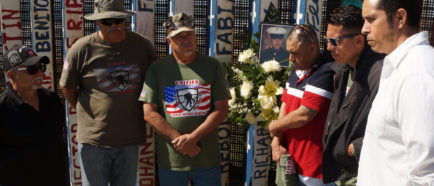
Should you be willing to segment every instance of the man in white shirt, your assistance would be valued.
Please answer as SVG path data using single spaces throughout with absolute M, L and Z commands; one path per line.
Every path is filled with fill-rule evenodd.
M 429 45 L 427 32 L 419 32 L 418 27 L 420 20 L 420 7 L 417 0 L 364 0 L 362 12 L 365 22 L 362 33 L 366 35 L 368 43 L 374 51 L 387 54 L 383 66 L 378 93 L 373 103 L 368 119 L 359 165 L 358 185 L 367 186 L 375 186 L 434 185 L 434 49 Z

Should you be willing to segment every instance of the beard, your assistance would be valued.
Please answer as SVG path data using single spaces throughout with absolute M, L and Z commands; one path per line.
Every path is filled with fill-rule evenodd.
M 35 80 L 34 78 L 30 87 L 31 89 L 36 90 L 42 88 L 43 82 L 43 78 L 41 77 L 36 77 Z
M 193 51 L 187 51 L 189 52 L 184 52 L 184 55 L 187 56 L 191 56 L 193 53 Z

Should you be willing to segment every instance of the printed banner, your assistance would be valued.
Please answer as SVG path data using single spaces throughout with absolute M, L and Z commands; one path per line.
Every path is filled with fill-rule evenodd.
M 154 23 L 154 12 L 155 2 L 152 0 L 136 0 L 137 2 L 137 6 L 135 19 L 136 19 L 135 23 L 136 27 L 135 26 L 133 30 L 143 35 L 154 45 L 155 32 L 153 31 L 155 30 Z
M 46 56 L 50 59 L 50 64 L 48 64 L 45 72 L 43 78 L 43 87 L 48 89 L 54 91 L 54 83 L 53 68 L 55 63 L 53 59 L 53 50 L 54 50 L 52 42 L 54 37 L 52 31 L 52 10 L 51 1 L 40 1 L 36 0 L 34 1 L 30 1 L 31 12 L 30 19 L 31 17 L 32 37 L 32 47 L 35 52 L 40 56 Z
M 294 0 L 294 6 L 298 8 L 293 8 L 294 17 L 296 20 L 294 21 L 298 24 L 303 24 L 311 26 L 316 32 L 317 34 L 318 39 L 319 39 L 321 32 L 322 17 L 322 13 L 323 1 L 319 0 Z
M 247 152 L 250 156 L 247 157 L 246 181 L 246 185 L 259 186 L 268 185 L 268 174 L 269 170 L 268 165 L 270 153 L 269 147 L 270 149 L 271 139 L 268 130 L 262 128 L 255 125 L 251 125 L 249 129 L 247 139 L 248 143 Z
M 154 186 L 156 185 L 155 162 L 155 144 L 154 139 L 155 135 L 153 127 L 148 124 L 146 124 L 146 142 L 140 145 L 139 148 L 139 152 L 138 173 L 138 178 L 137 185 L 140 186 Z
M 215 38 L 210 38 L 210 45 L 216 45 L 212 46 L 214 54 L 215 54 L 215 58 L 222 62 L 231 63 L 233 56 L 233 52 L 234 30 L 233 32 L 235 22 L 234 15 L 234 1 L 228 0 L 217 0 L 217 6 L 215 11 L 216 15 L 215 22 L 211 22 L 210 28 L 215 31 Z
M 229 186 L 229 174 L 230 166 L 230 137 L 231 131 L 230 133 L 231 127 L 231 123 L 228 121 L 224 121 L 226 122 L 221 123 L 218 128 L 219 140 L 220 148 L 221 164 L 220 164 L 222 176 L 221 177 L 222 186 Z
M 248 131 L 247 143 L 246 170 L 246 176 L 245 185 L 257 186 L 268 185 L 268 166 L 269 150 L 270 138 L 267 130 L 261 128 L 253 124 Z M 272 2 L 277 8 L 277 0 L 254 0 L 253 2 L 254 4 L 252 8 L 252 34 L 260 32 L 260 26 L 264 19 L 270 5 Z M 265 148 L 264 145 L 268 145 Z
M 193 4 L 193 0 L 187 0 L 177 1 L 177 4 L 175 0 L 170 0 L 171 8 L 173 14 L 179 13 L 181 12 L 185 13 L 189 15 L 193 15 L 194 11 L 193 13 L 194 8 Z
M 83 23 L 83 1 L 75 0 L 62 0 L 63 8 L 63 26 L 64 30 L 63 53 L 64 57 L 73 44 L 80 38 L 84 36 Z M 77 129 L 77 117 L 75 108 L 72 108 L 66 101 L 67 119 L 67 132 L 69 152 L 70 182 L 72 186 L 76 185 L 81 186 L 81 175 L 80 168 L 78 160 L 78 142 L 76 137 Z
M 156 176 L 155 153 L 155 134 L 154 130 L 152 126 L 146 123 L 146 142 L 140 145 L 139 146 L 139 160 L 138 165 L 137 186 L 156 186 Z M 154 31 L 154 12 L 155 2 L 152 0 L 135 0 L 135 3 L 133 0 L 133 5 L 135 4 L 134 10 L 136 11 L 136 15 L 133 17 L 133 21 L 132 25 L 133 31 L 143 35 L 154 45 L 155 36 Z
M 1 22 L 2 22 L 1 26 L 2 34 L 3 48 L 3 52 L 5 53 L 11 48 L 16 45 L 18 45 L 22 44 L 22 28 L 20 16 L 20 1 L 4 0 L 0 0 L 1 18 Z

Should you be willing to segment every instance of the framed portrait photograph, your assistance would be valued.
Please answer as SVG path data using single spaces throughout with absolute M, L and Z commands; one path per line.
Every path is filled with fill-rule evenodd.
M 282 62 L 281 65 L 286 67 L 289 66 L 289 53 L 286 49 L 286 39 L 288 34 L 293 26 L 291 25 L 269 24 L 261 24 L 261 33 L 259 51 L 259 61 L 261 64 L 267 61 L 274 60 L 278 62 Z

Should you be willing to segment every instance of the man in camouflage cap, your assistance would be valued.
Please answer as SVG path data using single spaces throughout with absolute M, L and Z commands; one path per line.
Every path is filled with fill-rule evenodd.
M 154 127 L 157 132 L 156 141 L 156 148 L 159 171 L 160 186 L 188 185 L 188 178 L 192 180 L 195 186 L 221 186 L 220 158 L 217 127 L 224 120 L 227 115 L 229 95 L 224 80 L 224 72 L 219 62 L 213 58 L 196 52 L 196 37 L 193 26 L 193 17 L 184 13 L 180 13 L 170 17 L 164 24 L 167 30 L 167 41 L 173 49 L 173 54 L 153 63 L 148 70 L 142 92 L 139 100 L 144 102 L 143 108 L 145 115 L 145 120 Z

